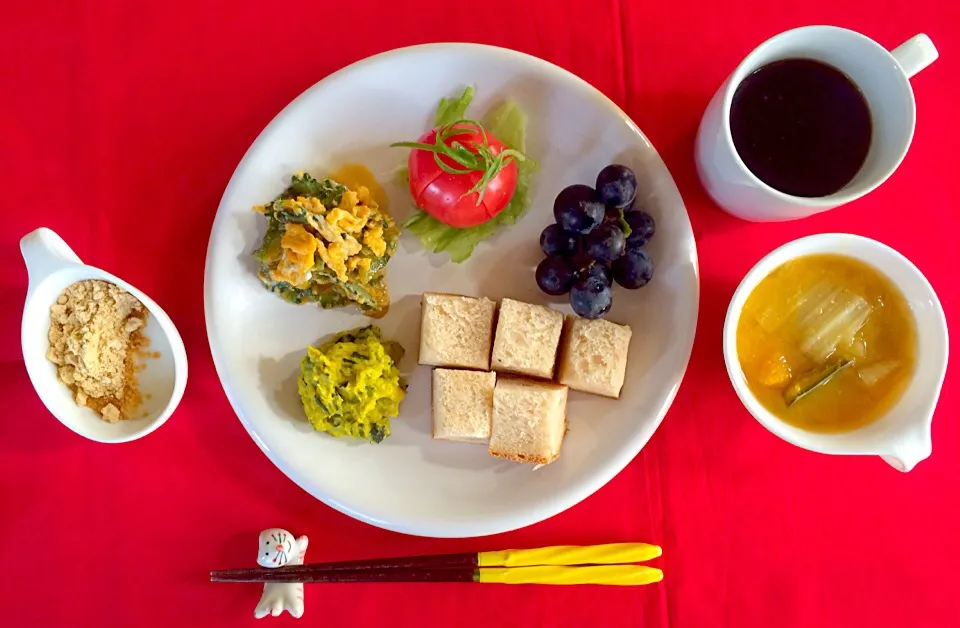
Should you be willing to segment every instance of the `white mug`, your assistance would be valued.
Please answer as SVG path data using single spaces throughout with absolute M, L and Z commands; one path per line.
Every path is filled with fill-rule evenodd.
M 929 37 L 920 33 L 890 52 L 871 39 L 857 32 L 837 27 L 817 25 L 785 31 L 764 42 L 748 55 L 721 86 L 708 105 L 698 132 L 695 151 L 698 174 L 708 194 L 725 211 L 742 219 L 759 222 L 785 221 L 805 217 L 837 207 L 863 196 L 882 184 L 898 168 L 910 145 L 914 132 L 916 113 L 914 95 L 908 79 L 938 59 L 938 53 Z M 798 197 L 776 190 L 762 181 L 747 168 L 734 146 L 730 123 L 731 106 L 735 90 L 747 76 L 764 65 L 787 58 L 803 58 L 821 61 L 842 71 L 860 88 L 871 111 L 872 131 L 871 145 L 864 163 L 856 176 L 841 190 L 824 197 Z

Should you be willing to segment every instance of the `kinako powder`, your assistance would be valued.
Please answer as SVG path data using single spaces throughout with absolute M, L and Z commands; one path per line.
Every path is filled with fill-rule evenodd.
M 57 366 L 57 378 L 69 388 L 77 405 L 88 407 L 99 413 L 103 420 L 112 423 L 133 417 L 132 412 L 142 403 L 137 378 L 137 357 L 143 353 L 148 343 L 143 331 L 148 311 L 138 299 L 114 284 L 99 280 L 85 280 L 70 285 L 62 292 L 50 310 L 49 348 L 46 357 Z

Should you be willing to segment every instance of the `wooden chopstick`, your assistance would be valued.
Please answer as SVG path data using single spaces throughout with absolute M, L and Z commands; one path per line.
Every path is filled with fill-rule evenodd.
M 224 581 L 304 583 L 438 583 L 468 582 L 484 584 L 520 584 L 575 585 L 584 584 L 626 586 L 636 586 L 660 582 L 664 576 L 661 570 L 643 565 L 551 566 L 477 568 L 461 567 L 442 569 L 408 568 L 374 568 L 293 574 L 286 568 L 266 569 L 253 578 L 240 580 L 212 577 L 216 581 Z
M 474 553 L 416 556 L 388 559 L 374 559 L 300 565 L 275 568 L 264 568 L 260 567 L 215 571 L 211 572 L 211 581 L 224 582 L 316 582 L 337 581 L 322 579 L 327 574 L 335 577 L 338 573 L 349 579 L 349 574 L 380 573 L 422 570 L 426 573 L 463 569 L 471 573 L 478 565 L 478 555 Z M 317 577 L 321 579 L 304 579 Z
M 469 566 L 433 567 L 399 567 L 393 568 L 371 567 L 356 569 L 321 570 L 309 568 L 320 565 L 305 565 L 301 566 L 266 569 L 235 570 L 211 573 L 211 582 L 264 582 L 321 583 L 356 582 L 472 582 L 477 568 Z
M 417 556 L 301 565 L 276 568 L 253 568 L 217 571 L 211 572 L 211 581 L 223 582 L 495 582 L 508 578 L 574 579 L 608 577 L 644 580 L 655 577 L 658 582 L 663 573 L 648 567 L 636 570 L 602 572 L 595 568 L 588 572 L 582 571 L 587 566 L 627 566 L 661 556 L 661 547 L 642 543 L 621 543 L 589 546 L 558 546 L 521 550 Z M 543 567 L 562 567 L 566 570 L 543 571 Z M 541 571 L 516 571 L 523 568 L 537 568 Z M 495 573 L 500 580 L 491 580 Z

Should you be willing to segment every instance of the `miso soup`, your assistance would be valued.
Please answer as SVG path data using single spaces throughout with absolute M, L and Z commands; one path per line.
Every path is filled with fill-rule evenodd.
M 814 432 L 839 432 L 855 429 L 875 421 L 900 398 L 914 372 L 917 350 L 916 322 L 904 297 L 888 278 L 868 264 L 847 256 L 820 254 L 798 258 L 781 265 L 761 281 L 746 300 L 737 329 L 736 340 L 740 363 L 749 388 L 767 410 L 791 425 Z

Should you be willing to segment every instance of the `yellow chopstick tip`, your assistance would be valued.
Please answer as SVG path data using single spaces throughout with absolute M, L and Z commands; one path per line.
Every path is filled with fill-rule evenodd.
M 609 565 L 641 563 L 662 556 L 661 546 L 643 543 L 616 543 L 587 546 L 557 546 L 520 550 L 509 550 L 478 553 L 478 567 L 519 567 L 534 566 Z
M 658 583 L 663 580 L 663 573 L 660 569 L 639 565 L 593 565 L 589 566 L 544 566 L 522 567 L 492 567 L 479 569 L 479 583 L 517 584 L 635 586 Z

